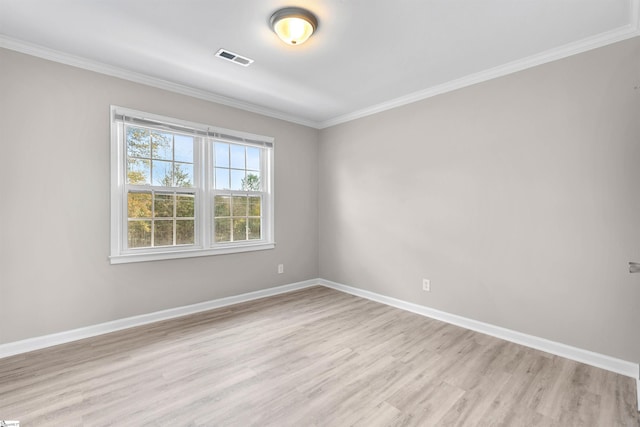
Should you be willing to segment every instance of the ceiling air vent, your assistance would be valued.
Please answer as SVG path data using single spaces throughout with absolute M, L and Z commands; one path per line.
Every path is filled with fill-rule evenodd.
M 219 49 L 215 55 L 216 56 L 246 67 L 253 63 L 254 60 L 244 57 L 224 49 Z

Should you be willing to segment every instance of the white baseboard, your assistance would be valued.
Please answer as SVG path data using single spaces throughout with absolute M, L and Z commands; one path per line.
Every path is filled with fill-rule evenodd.
M 4 344 L 0 344 L 0 358 L 6 357 L 87 338 L 133 327 L 210 310 L 235 304 L 254 300 L 319 285 L 318 280 L 308 280 L 295 283 L 247 293 L 160 311 L 116 320 L 86 327 L 76 329 Z
M 456 315 L 372 292 L 322 279 L 318 279 L 319 283 L 327 287 L 418 314 L 468 329 L 563 357 L 637 379 L 640 377 L 640 368 L 638 364 L 552 341 Z
M 323 279 L 312 279 L 300 282 L 194 304 L 116 320 L 81 328 L 4 344 L 0 344 L 0 358 L 6 357 L 125 329 L 245 302 L 320 285 L 438 320 L 563 357 L 630 377 L 636 379 L 638 391 L 638 408 L 640 412 L 640 365 L 597 353 L 500 327 L 372 292 Z

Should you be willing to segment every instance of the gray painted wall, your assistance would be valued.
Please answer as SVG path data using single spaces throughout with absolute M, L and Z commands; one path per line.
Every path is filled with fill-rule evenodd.
M 320 135 L 319 168 L 320 274 L 323 278 L 630 361 L 640 362 L 640 275 L 629 275 L 627 261 L 640 261 L 640 89 L 640 39 L 634 39 L 323 130 Z M 431 279 L 431 293 L 421 291 L 422 278 Z
M 0 49 L 0 181 L 2 186 L 0 206 L 0 344 L 103 322 L 318 277 L 317 230 L 317 130 L 75 68 Z M 202 123 L 275 137 L 275 157 L 276 249 L 251 253 L 121 265 L 109 265 L 109 231 L 110 169 L 109 108 L 111 104 Z M 277 275 L 277 263 L 284 263 L 286 273 Z
M 317 132 L 316 130 L 0 49 L 0 130 L 2 199 L 0 213 L 0 344 L 135 315 L 319 277 L 635 362 L 640 361 L 640 275 L 629 275 L 626 262 L 640 259 L 640 89 L 640 39 L 634 39 Z M 276 250 L 253 253 L 122 265 L 109 265 L 109 104 L 276 137 Z M 422 277 L 432 279 L 431 293 L 421 291 Z M 285 263 L 285 275 L 276 275 L 276 264 Z

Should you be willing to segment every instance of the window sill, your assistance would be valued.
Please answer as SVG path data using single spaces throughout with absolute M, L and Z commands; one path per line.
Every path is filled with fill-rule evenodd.
M 138 252 L 112 256 L 109 257 L 111 264 L 117 264 L 141 262 L 198 257 L 239 253 L 266 250 L 275 248 L 275 243 L 261 243 L 255 244 L 205 249 L 195 249 L 155 252 Z

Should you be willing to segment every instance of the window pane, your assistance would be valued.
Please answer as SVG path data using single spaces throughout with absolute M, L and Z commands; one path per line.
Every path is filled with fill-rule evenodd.
M 130 157 L 135 157 L 150 158 L 151 154 L 150 145 L 149 132 L 147 129 L 132 127 L 127 127 L 127 155 Z
M 193 164 L 178 163 L 174 163 L 174 187 L 186 187 L 188 188 L 193 187 L 194 183 L 193 174 Z
M 258 218 L 252 218 L 248 219 L 248 227 L 249 239 L 260 239 L 261 237 L 261 220 Z
M 165 133 L 156 131 L 151 131 L 150 135 L 151 139 L 152 155 L 154 159 L 173 160 L 173 135 L 169 133 Z
M 231 216 L 230 201 L 230 196 L 215 196 L 215 202 L 214 217 L 226 217 Z
M 243 170 L 231 170 L 231 185 L 230 189 L 233 190 L 242 190 L 243 184 L 243 182 L 245 178 L 245 171 Z
M 215 173 L 215 188 L 218 189 L 230 189 L 229 180 L 229 169 L 216 168 Z
M 174 160 L 181 162 L 193 163 L 194 161 L 193 155 L 194 143 L 194 138 L 190 136 L 180 135 L 175 134 L 174 139 Z
M 248 215 L 251 216 L 260 216 L 261 214 L 261 198 L 259 197 L 249 197 L 249 208 Z
M 215 242 L 229 242 L 231 239 L 231 219 L 215 219 Z
M 246 233 L 246 218 L 233 218 L 233 240 L 238 241 L 247 240 Z
M 242 190 L 249 191 L 260 191 L 261 189 L 260 177 L 258 172 L 252 171 L 247 171 L 246 178 L 242 182 Z
M 245 147 L 240 145 L 230 144 L 231 156 L 231 168 L 242 169 L 246 169 L 245 156 Z
M 189 244 L 194 244 L 194 220 L 176 220 L 176 244 L 180 245 Z
M 169 218 L 173 217 L 174 213 L 173 206 L 173 201 L 174 197 L 173 194 L 156 194 L 154 200 L 154 216 L 157 218 Z
M 152 185 L 163 186 L 169 187 L 173 186 L 172 167 L 172 163 L 165 161 L 155 161 L 155 159 L 152 163 Z
M 150 184 L 150 160 L 128 159 L 127 164 L 127 184 L 137 184 L 141 185 Z
M 154 246 L 167 246 L 173 244 L 173 220 L 155 220 L 154 223 Z
M 246 150 L 247 160 L 247 164 L 245 168 L 253 170 L 260 170 L 260 149 L 255 147 L 247 147 Z
M 149 220 L 142 221 L 140 220 L 129 220 L 128 223 L 128 247 L 130 248 L 151 247 L 151 226 L 152 222 Z
M 215 143 L 215 167 L 229 167 L 229 144 L 221 143 Z
M 150 218 L 152 215 L 152 193 L 142 193 L 130 192 L 127 196 L 128 200 L 127 209 L 129 218 Z
M 194 217 L 195 207 L 195 197 L 191 195 L 177 195 L 176 214 L 177 217 Z
M 243 216 L 247 216 L 247 197 L 241 196 L 234 196 L 232 199 L 232 208 L 233 216 L 236 217 Z

